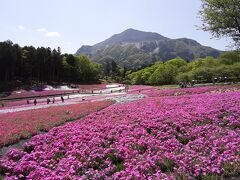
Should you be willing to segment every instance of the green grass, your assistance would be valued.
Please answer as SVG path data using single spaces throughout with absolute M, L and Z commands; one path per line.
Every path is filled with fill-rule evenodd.
M 157 88 L 162 89 L 174 89 L 179 88 L 179 85 L 175 84 L 173 85 L 164 85 L 156 86 Z

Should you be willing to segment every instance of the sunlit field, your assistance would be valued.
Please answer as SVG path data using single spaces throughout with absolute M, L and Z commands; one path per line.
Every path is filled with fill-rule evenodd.
M 124 0 L 118 1 L 108 0 L 72 1 L 46 0 L 23 1 L 12 0 L 1 2 L 0 32 L 0 180 L 226 180 L 240 180 L 240 0 L 199 0 L 193 1 L 161 0 Z

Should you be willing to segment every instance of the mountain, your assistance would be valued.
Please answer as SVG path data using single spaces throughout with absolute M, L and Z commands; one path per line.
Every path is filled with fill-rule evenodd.
M 208 47 L 202 45 L 196 41 L 188 38 L 172 39 L 163 36 L 157 33 L 149 32 L 145 32 L 137 30 L 132 29 L 128 29 L 119 34 L 116 34 L 102 42 L 96 44 L 92 46 L 88 46 L 84 45 L 76 52 L 76 55 L 86 55 L 94 61 L 99 63 L 104 64 L 108 61 L 110 62 L 113 60 L 118 64 L 123 67 L 124 66 L 130 68 L 137 68 L 151 64 L 159 60 L 162 61 L 166 61 L 178 57 L 180 57 L 188 61 L 191 61 L 198 58 L 203 58 L 207 56 L 211 56 L 216 57 L 220 55 L 221 51 Z

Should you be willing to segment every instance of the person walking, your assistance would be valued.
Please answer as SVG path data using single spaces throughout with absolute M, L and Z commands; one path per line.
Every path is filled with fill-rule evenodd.
M 50 103 L 50 99 L 48 97 L 47 99 L 47 104 L 49 104 Z
M 55 102 L 55 98 L 53 97 L 52 103 L 54 104 Z
M 64 99 L 62 95 L 61 98 L 62 102 L 64 102 Z
M 35 98 L 34 100 L 34 105 L 36 105 L 37 104 L 37 100 Z
M 127 84 L 125 87 L 125 91 L 128 92 L 129 88 L 129 86 Z

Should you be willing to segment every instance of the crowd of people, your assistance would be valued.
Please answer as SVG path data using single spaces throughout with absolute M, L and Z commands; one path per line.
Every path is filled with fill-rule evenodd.
M 55 102 L 55 97 L 52 98 L 52 102 L 48 96 L 47 100 L 47 104 L 49 104 L 51 101 L 53 105 Z M 37 103 L 37 99 L 34 99 L 33 104 L 36 105 L 37 105 L 38 101 Z M 64 102 L 64 98 L 62 95 L 60 98 L 62 102 Z M 27 104 L 30 104 L 30 102 L 31 101 L 27 100 Z
M 180 88 L 182 88 L 193 87 L 195 84 L 195 80 L 190 81 L 192 82 L 180 82 L 179 84 Z

